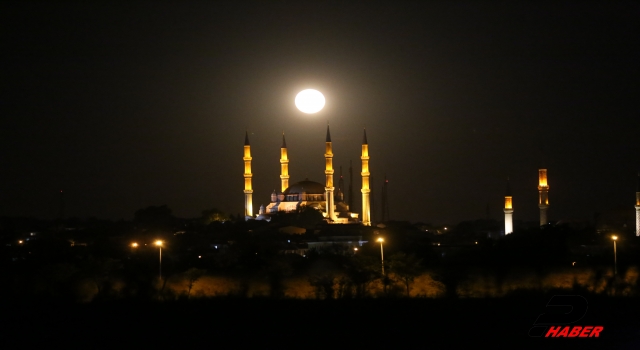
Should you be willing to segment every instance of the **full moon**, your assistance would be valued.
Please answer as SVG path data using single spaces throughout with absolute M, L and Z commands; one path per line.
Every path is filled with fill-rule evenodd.
M 324 107 L 325 103 L 325 99 L 322 93 L 316 90 L 312 89 L 308 89 L 302 91 L 298 93 L 295 99 L 295 105 L 300 111 L 304 113 L 311 114 L 319 112 Z

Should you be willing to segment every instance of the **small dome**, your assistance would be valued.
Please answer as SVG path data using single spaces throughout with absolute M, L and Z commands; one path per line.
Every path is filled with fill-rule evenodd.
M 290 194 L 299 194 L 303 193 L 310 194 L 325 194 L 325 187 L 324 185 L 307 179 L 303 181 L 295 183 L 287 188 L 284 192 L 285 195 Z

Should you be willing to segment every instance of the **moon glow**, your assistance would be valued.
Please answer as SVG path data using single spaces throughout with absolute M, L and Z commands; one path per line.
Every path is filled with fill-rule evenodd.
M 295 105 L 300 111 L 304 113 L 311 114 L 319 112 L 324 107 L 325 103 L 325 99 L 322 93 L 316 90 L 312 89 L 307 89 L 298 93 L 295 99 Z

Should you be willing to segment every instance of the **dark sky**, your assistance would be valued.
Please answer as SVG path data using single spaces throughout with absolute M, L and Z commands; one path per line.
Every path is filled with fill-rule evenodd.
M 367 127 L 376 206 L 379 202 L 383 177 L 388 176 L 391 219 L 445 223 L 486 217 L 487 206 L 493 219 L 501 219 L 506 178 L 510 176 L 516 220 L 537 220 L 537 170 L 541 167 L 549 168 L 550 219 L 592 219 L 594 212 L 622 210 L 632 213 L 640 151 L 640 6 L 635 2 L 560 3 L 492 2 L 307 2 L 70 2 L 53 4 L 21 1 L 0 3 L 2 93 L 0 100 L 0 216 L 57 217 L 59 210 L 59 190 L 64 190 L 66 216 L 131 219 L 135 210 L 151 205 L 168 205 L 178 217 L 197 217 L 202 210 L 215 207 L 234 214 L 243 212 L 243 146 L 245 129 L 249 131 L 253 157 L 254 205 L 267 204 L 272 190 L 279 187 L 279 149 L 283 129 L 289 146 L 291 183 L 307 178 L 324 182 L 324 139 L 327 120 L 331 126 L 336 168 L 354 163 L 356 211 L 360 210 L 360 147 L 363 126 Z M 297 91 L 315 87 L 327 97 L 326 109 L 312 116 L 298 112 L 293 103 Z

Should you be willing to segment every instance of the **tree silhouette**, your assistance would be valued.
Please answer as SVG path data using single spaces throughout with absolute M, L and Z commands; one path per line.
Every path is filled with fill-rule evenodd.
M 220 222 L 229 221 L 232 219 L 230 216 L 214 207 L 213 209 L 206 210 L 202 211 L 202 215 L 201 219 L 202 223 L 206 226 L 213 222 Z
M 333 299 L 335 292 L 334 286 L 335 282 L 335 277 L 330 274 L 320 274 L 309 277 L 309 282 L 311 286 L 315 287 L 315 294 L 317 299 Z
M 367 295 L 370 284 L 375 280 L 381 277 L 381 270 L 380 265 L 377 259 L 366 255 L 355 255 L 351 260 L 350 258 L 345 267 L 347 275 L 355 287 L 356 290 L 355 297 L 364 297 Z
M 324 220 L 322 213 L 318 210 L 312 207 L 306 206 L 300 206 L 297 210 L 288 212 L 279 212 L 272 215 L 272 222 L 284 225 L 290 225 L 310 229 L 314 228 Z
M 190 295 L 190 293 L 192 289 L 195 284 L 206 272 L 207 271 L 203 269 L 193 268 L 189 268 L 185 273 L 185 277 L 187 280 L 188 284 L 187 299 Z
M 400 279 L 404 285 L 406 289 L 407 296 L 410 296 L 410 286 L 414 281 L 416 277 L 420 275 L 421 271 L 421 267 L 420 265 L 422 260 L 413 255 L 408 255 L 402 252 L 398 252 L 390 257 L 390 271 Z

